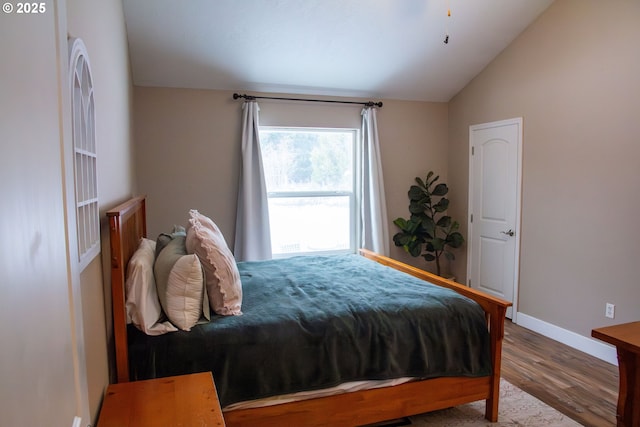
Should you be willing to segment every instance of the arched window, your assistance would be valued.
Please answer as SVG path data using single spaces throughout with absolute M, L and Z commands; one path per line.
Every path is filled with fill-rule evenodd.
M 100 251 L 100 230 L 97 185 L 97 155 L 95 129 L 95 105 L 92 78 L 88 55 L 84 44 L 80 38 L 70 40 L 70 65 L 69 69 L 71 80 L 72 130 L 74 161 L 75 200 L 77 229 L 78 251 L 80 270 L 84 269 L 89 263 Z

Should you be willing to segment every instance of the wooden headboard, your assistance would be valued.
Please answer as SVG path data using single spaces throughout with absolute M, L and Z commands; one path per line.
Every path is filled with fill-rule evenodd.
M 145 196 L 139 196 L 131 199 L 106 212 L 109 221 L 111 258 L 111 276 L 114 334 L 116 358 L 117 382 L 129 382 L 128 345 L 125 300 L 125 279 L 128 262 L 138 247 L 141 238 L 146 236 L 146 215 Z

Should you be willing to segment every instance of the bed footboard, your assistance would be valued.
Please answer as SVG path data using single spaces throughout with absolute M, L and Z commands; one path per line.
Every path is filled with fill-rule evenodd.
M 498 410 L 500 375 L 501 366 L 502 346 L 504 335 L 504 323 L 507 309 L 512 303 L 460 284 L 393 259 L 378 254 L 366 249 L 360 249 L 360 254 L 365 257 L 437 285 L 451 289 L 477 302 L 484 310 L 490 334 L 492 368 L 492 372 L 490 396 L 487 398 L 485 414 L 486 419 L 493 422 L 497 421 Z

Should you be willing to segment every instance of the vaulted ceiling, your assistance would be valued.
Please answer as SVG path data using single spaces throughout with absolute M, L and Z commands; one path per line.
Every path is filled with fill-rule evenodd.
M 459 91 L 551 4 L 554 0 L 188 0 L 123 0 L 134 83 L 140 86 L 152 86 L 318 95 L 348 96 L 446 102 Z

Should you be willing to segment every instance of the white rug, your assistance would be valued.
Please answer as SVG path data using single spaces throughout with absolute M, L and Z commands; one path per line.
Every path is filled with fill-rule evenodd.
M 563 414 L 503 379 L 501 379 L 498 423 L 491 423 L 484 418 L 485 402 L 480 401 L 426 414 L 410 417 L 412 422 L 411 426 L 448 427 L 505 427 L 519 426 L 542 427 L 548 426 L 555 427 L 577 427 L 581 425 Z

